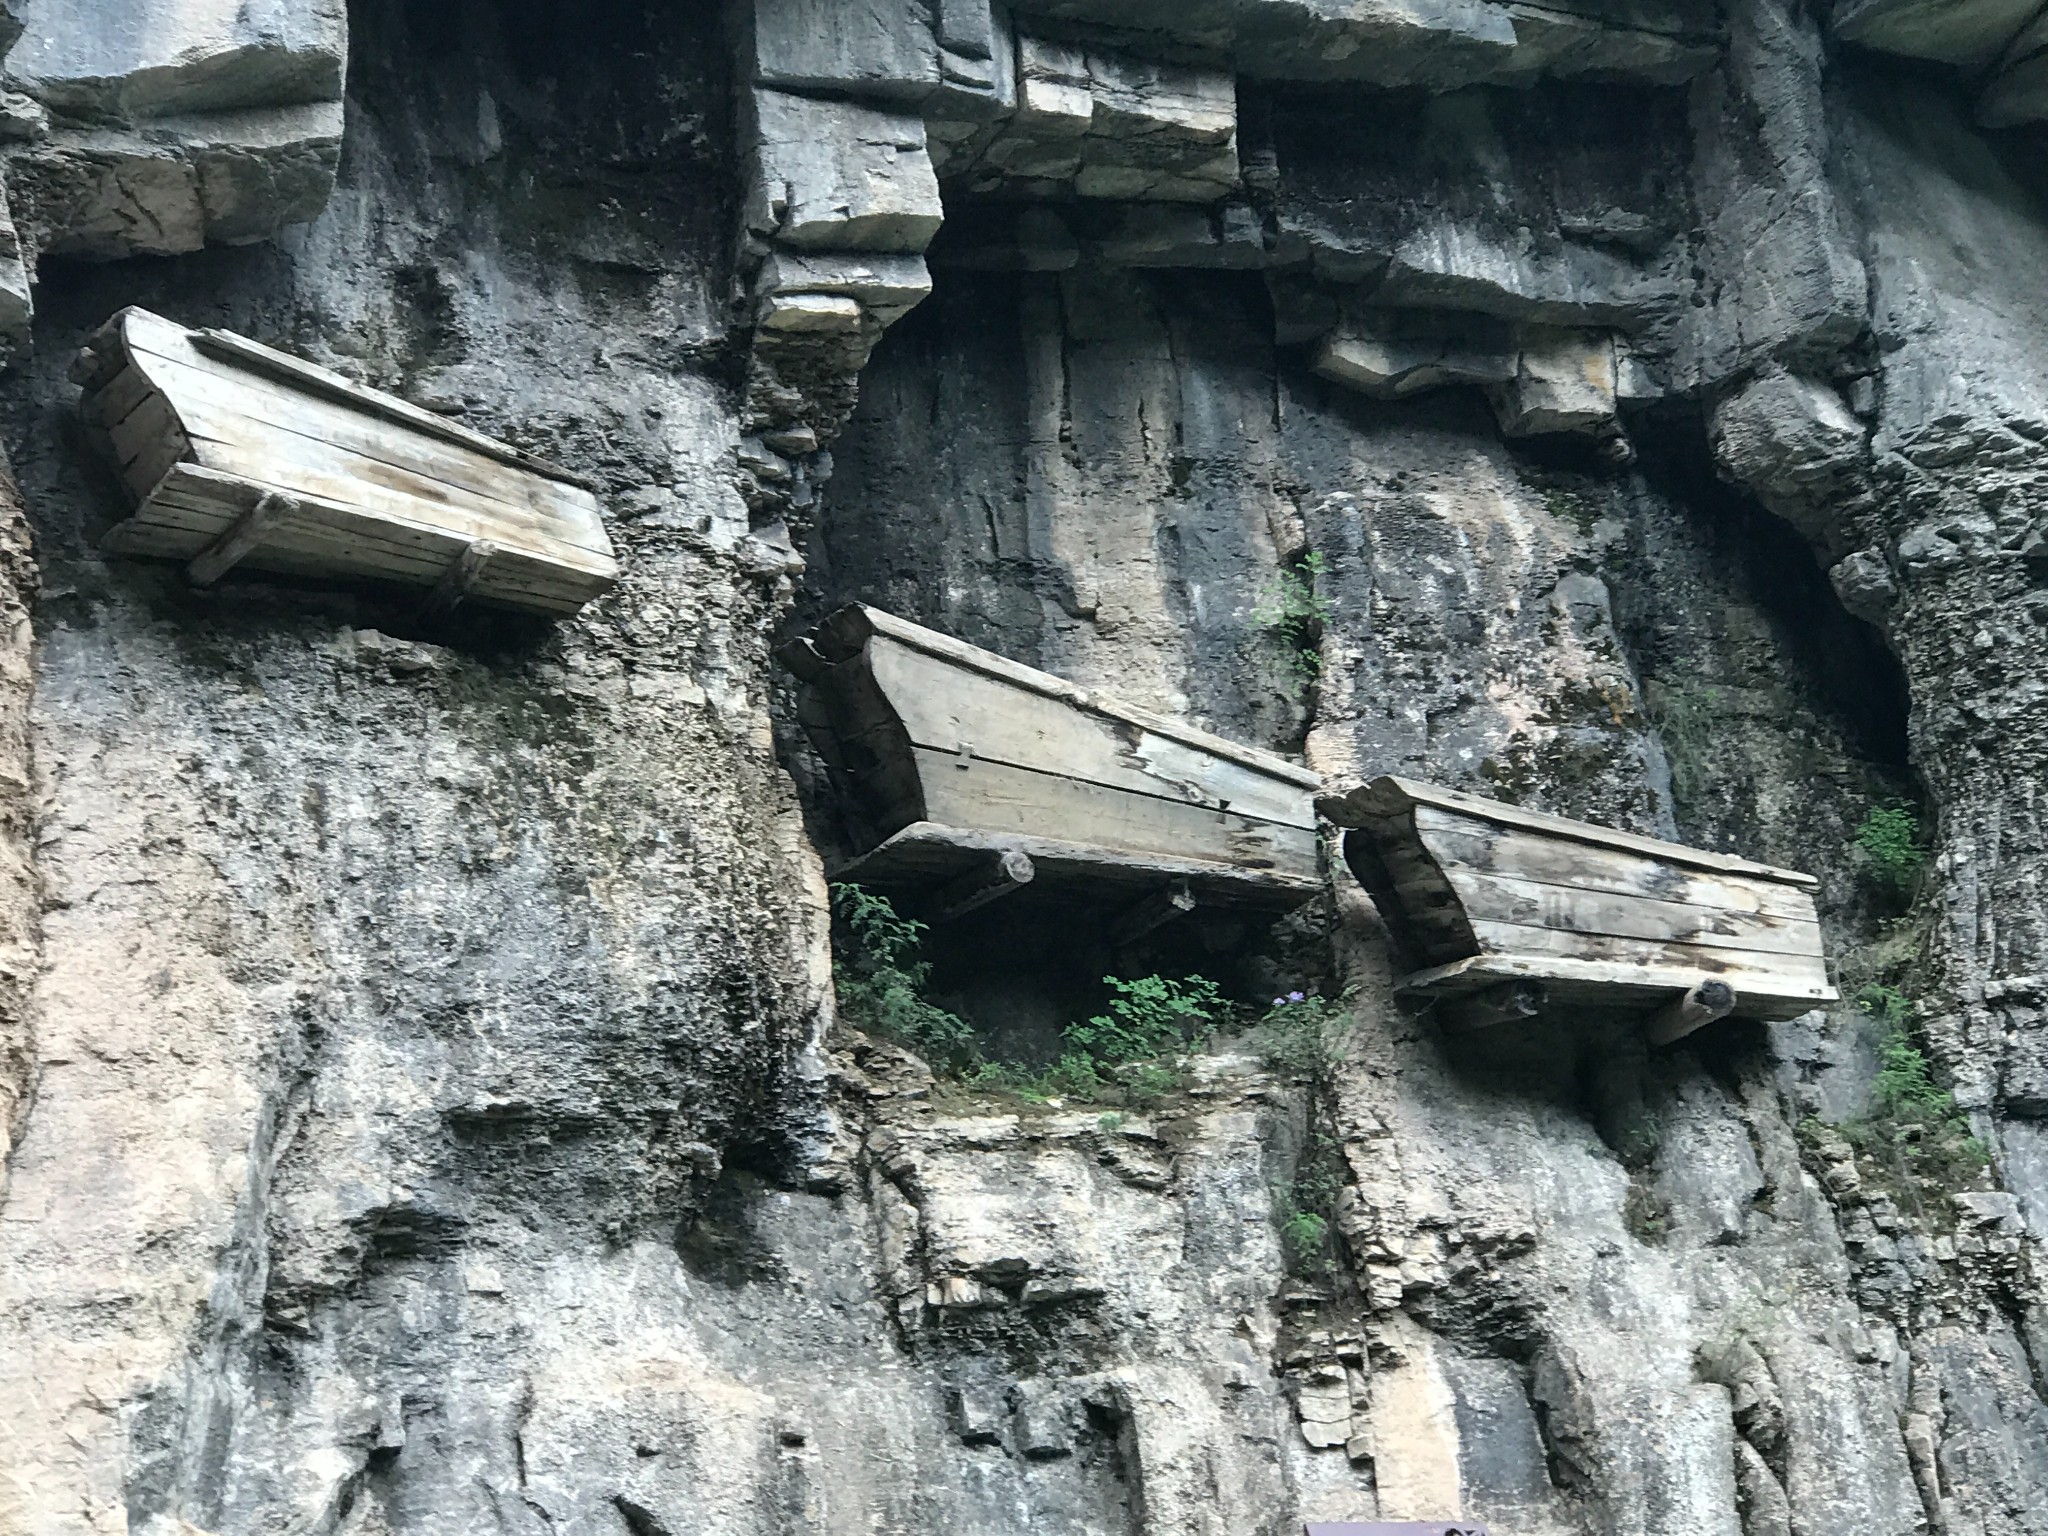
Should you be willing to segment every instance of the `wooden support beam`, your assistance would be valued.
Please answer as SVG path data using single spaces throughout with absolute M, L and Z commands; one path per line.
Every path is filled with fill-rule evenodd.
M 1113 944 L 1120 948 L 1134 943 L 1171 922 L 1194 911 L 1198 903 L 1187 881 L 1179 879 L 1140 901 L 1115 920 L 1110 931 Z
M 432 617 L 452 612 L 475 587 L 489 561 L 499 552 L 499 546 L 493 541 L 480 539 L 469 543 L 446 570 L 423 604 L 423 616 Z
M 1655 1013 L 1646 1025 L 1645 1034 L 1651 1045 L 1667 1045 L 1731 1014 L 1737 1005 L 1738 995 L 1727 982 L 1711 978 L 1700 983 Z
M 194 587 L 210 588 L 238 563 L 256 550 L 276 526 L 299 509 L 293 498 L 266 492 L 217 538 L 190 561 L 187 567 L 188 579 Z
M 990 863 L 980 865 L 940 888 L 931 900 L 929 921 L 935 925 L 951 922 L 1021 889 L 1035 878 L 1036 870 L 1029 856 L 1018 850 L 1004 850 Z
M 1439 1020 L 1446 1032 L 1465 1033 L 1533 1018 L 1539 1014 L 1545 1002 L 1545 988 L 1533 981 L 1514 981 L 1465 997 L 1446 1000 L 1439 1010 Z

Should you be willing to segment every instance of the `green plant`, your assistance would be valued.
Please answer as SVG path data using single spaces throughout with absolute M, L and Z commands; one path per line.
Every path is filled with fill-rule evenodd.
M 1896 987 L 1874 983 L 1862 987 L 1856 997 L 1857 1005 L 1865 1014 L 1897 1031 L 1902 1031 L 1910 1020 L 1913 1007 L 1904 993 Z
M 1291 1183 L 1274 1194 L 1275 1217 L 1289 1269 L 1298 1274 L 1325 1275 L 1335 1269 L 1334 1217 L 1344 1184 L 1346 1172 L 1339 1143 L 1312 1119 Z
M 1263 1061 L 1272 1070 L 1320 1080 L 1329 1076 L 1339 1062 L 1343 1031 L 1349 1022 L 1350 991 L 1333 1000 L 1296 990 L 1274 1000 L 1253 1031 L 1253 1039 Z
M 1326 1269 L 1328 1265 L 1326 1246 L 1330 1223 L 1327 1218 L 1314 1212 L 1296 1210 L 1282 1221 L 1280 1231 L 1291 1262 L 1298 1268 Z
M 1896 803 L 1872 809 L 1857 829 L 1853 840 L 1872 882 L 1889 895 L 1908 902 L 1916 893 L 1927 856 L 1920 842 L 1921 830 L 1918 815 L 1908 806 Z
M 887 898 L 853 885 L 837 884 L 831 890 L 834 930 L 835 983 L 841 1016 L 854 1028 L 895 1040 L 929 1056 L 936 1064 L 965 1067 L 975 1056 L 975 1037 L 971 1026 L 957 1016 L 926 1001 L 922 994 L 929 982 L 930 966 L 920 957 L 926 925 L 900 916 Z
M 1102 1115 L 1098 1121 L 1098 1130 L 1105 1134 L 1115 1134 L 1123 1129 L 1127 1117 L 1121 1112 L 1110 1112 Z
M 1292 678 L 1306 687 L 1314 685 L 1321 675 L 1321 635 L 1335 608 L 1317 589 L 1327 561 L 1319 551 L 1307 551 L 1288 562 L 1272 585 L 1266 589 L 1253 613 L 1253 624 L 1277 638 L 1283 649 L 1283 663 Z
M 1975 1179 L 1989 1163 L 1989 1152 L 1973 1132 L 1951 1093 L 1936 1081 L 1932 1065 L 1907 1031 L 1914 1009 L 1909 999 L 1896 987 L 1872 984 L 1858 993 L 1858 1008 L 1885 1029 L 1878 1043 L 1880 1069 L 1873 1085 L 1874 1113 L 1838 1128 L 1872 1175 L 1903 1207 L 1916 1213 L 1945 1207 L 1954 1191 Z
M 1105 1012 L 1067 1027 L 1063 1034 L 1070 1047 L 1098 1068 L 1152 1061 L 1164 1055 L 1176 1055 L 1205 1043 L 1228 1009 L 1218 985 L 1200 976 L 1179 979 L 1154 975 L 1128 981 L 1113 977 L 1103 978 L 1113 994 Z
M 1643 704 L 1663 746 L 1670 771 L 1673 801 L 1681 816 L 1701 812 L 1711 780 L 1709 756 L 1715 735 L 1720 699 L 1717 688 L 1693 680 L 1651 680 L 1646 681 Z

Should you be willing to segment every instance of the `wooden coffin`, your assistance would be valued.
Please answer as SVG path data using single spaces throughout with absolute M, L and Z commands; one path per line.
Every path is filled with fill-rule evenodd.
M 1313 796 L 1321 781 L 1304 767 L 1078 688 L 1068 682 L 865 606 L 853 604 L 780 653 L 804 684 L 801 709 L 806 730 L 845 793 L 860 850 L 833 878 L 880 886 L 924 887 L 989 866 L 1001 853 L 1022 852 L 1037 886 L 1131 887 L 1136 894 L 1170 885 L 1206 903 L 1287 910 L 1321 890 Z
M 1733 992 L 1732 1004 L 1708 1011 L 1764 1019 L 1788 1019 L 1838 999 L 1827 975 L 1812 876 L 1519 808 L 1389 776 L 1318 802 L 1322 814 L 1345 829 L 1345 859 L 1372 898 L 1399 947 L 1420 967 L 1396 984 L 1410 994 L 1461 996 L 1533 982 L 1553 1001 L 1668 1008 L 1706 984 L 1720 983 Z M 1688 1033 L 1688 1019 L 1673 1017 L 1663 1029 L 1666 1039 Z M 1694 1008 L 1689 1025 L 1711 1021 Z
M 102 433 L 137 510 L 103 540 L 109 554 L 193 561 L 194 580 L 209 583 L 234 563 L 288 575 L 381 579 L 435 590 L 444 602 L 463 598 L 549 615 L 570 615 L 615 584 L 618 567 L 593 494 L 569 472 L 433 413 L 232 333 L 189 329 L 133 307 L 117 315 L 82 352 L 73 377 L 85 387 L 81 411 Z

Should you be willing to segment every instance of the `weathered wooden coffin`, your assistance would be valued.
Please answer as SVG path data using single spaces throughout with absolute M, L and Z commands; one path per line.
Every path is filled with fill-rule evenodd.
M 1284 909 L 1299 905 L 1321 889 L 1313 797 L 1320 779 L 1302 766 L 1081 689 L 1068 682 L 865 606 L 846 607 L 780 654 L 804 683 L 801 719 L 846 796 L 861 849 L 834 877 L 873 885 L 919 887 L 967 874 L 1007 851 L 1024 852 L 1040 886 L 1132 887 L 1134 894 L 1181 881 L 1202 903 Z
M 1396 984 L 1408 993 L 1459 996 L 1519 982 L 1539 983 L 1551 1000 L 1629 1006 L 1666 1006 L 1705 983 L 1721 982 L 1735 994 L 1728 1012 L 1752 1018 L 1787 1019 L 1837 999 L 1827 975 L 1812 876 L 1528 810 L 1389 776 L 1318 802 L 1322 815 L 1346 829 L 1346 861 L 1371 896 L 1399 946 L 1422 967 Z M 1666 1037 L 1688 1032 L 1676 1020 Z
M 430 412 L 229 332 L 189 329 L 133 307 L 117 315 L 86 347 L 74 371 L 87 421 L 101 429 L 136 510 L 104 539 L 108 553 L 194 561 L 194 579 L 212 580 L 232 562 L 287 575 L 380 579 L 438 590 L 444 600 L 463 598 L 550 615 L 572 614 L 615 583 L 618 568 L 594 495 L 569 472 Z

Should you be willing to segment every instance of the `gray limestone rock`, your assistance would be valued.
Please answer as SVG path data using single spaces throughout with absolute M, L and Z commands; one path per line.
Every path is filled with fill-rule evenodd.
M 117 125 L 4 113 L 26 252 L 180 254 L 108 269 L 52 263 L 13 422 L 24 476 L 0 676 L 0 1531 L 177 1535 L 877 1531 L 1198 1536 L 1449 1515 L 1529 1534 L 2048 1533 L 2040 1236 L 2048 1231 L 2048 840 L 2038 788 L 2048 777 L 2048 307 L 2038 279 L 2048 217 L 1948 84 L 1907 85 L 1769 0 L 1732 5 L 1725 62 L 1702 7 L 1631 0 L 1389 7 L 1325 0 L 1032 0 L 1027 81 L 986 0 L 762 8 L 788 92 L 742 77 L 709 6 L 485 7 L 498 29 L 400 0 L 359 0 L 346 191 L 276 253 L 190 251 L 262 228 L 303 189 L 171 176 L 230 112 Z M 1144 1107 L 985 1093 L 855 1029 L 832 982 L 829 791 L 799 741 L 773 640 L 852 596 L 1345 778 L 1389 771 L 1814 871 L 1842 975 L 1912 978 L 1915 1035 L 1996 1159 L 1923 1190 L 1818 1121 L 1868 1118 L 1881 1023 L 1852 1004 L 1768 1030 L 1737 1020 L 1651 1055 L 1636 1011 L 1576 1005 L 1473 1039 L 1393 999 L 1398 954 L 1347 874 L 1276 930 L 1200 911 L 1142 956 L 1111 956 L 1099 934 L 1123 904 L 1068 894 L 927 940 L 944 1002 L 978 1021 L 991 1057 L 1056 1046 L 1111 968 L 1197 966 L 1253 1001 L 1302 984 L 1348 998 L 1341 1057 L 1312 1086 L 1225 1042 Z M 429 619 L 380 592 L 246 578 L 201 595 L 165 569 L 98 553 L 117 506 L 79 464 L 66 361 L 113 306 L 139 301 L 287 346 L 559 460 L 599 485 L 625 565 L 620 590 L 563 625 Z M 1868 809 L 1902 793 L 1909 759 L 1931 798 L 1921 904 L 1900 924 L 1847 852 Z M 1627 472 L 1516 431 L 1613 433 L 1624 410 L 1642 456 Z M 1515 81 L 1516 91 L 1272 88 L 1263 70 L 1336 81 Z M 1282 1242 L 1281 1214 L 1312 1202 L 1331 1224 L 1317 1253 Z M 1268 617 L 1314 571 L 1313 633 Z
M 927 6 L 899 0 L 758 0 L 739 8 L 743 61 L 758 84 L 782 90 L 825 90 L 912 104 L 923 102 L 940 84 L 940 47 Z
M 1312 367 L 1319 375 L 1377 398 L 1396 398 L 1435 388 L 1463 384 L 1506 384 L 1516 377 L 1518 349 L 1507 327 L 1480 319 L 1457 323 L 1440 316 L 1356 308 L 1321 344 Z
M 1830 23 L 1835 36 L 1857 45 L 1956 66 L 1975 74 L 1993 63 L 2022 28 L 2035 18 L 2038 8 L 2028 0 L 1837 0 Z
M 5 60 L 12 79 L 54 113 L 78 126 L 340 100 L 348 51 L 346 10 L 340 0 L 36 0 L 25 9 L 25 30 Z
M 771 90 L 753 91 L 747 219 L 754 232 L 799 249 L 921 253 L 943 222 L 943 209 L 920 118 Z
M 7 157 L 7 177 L 23 242 L 37 254 L 111 260 L 134 255 L 172 255 L 195 251 L 208 244 L 244 244 L 264 240 L 317 216 L 332 192 L 340 155 L 344 108 L 338 103 L 262 108 L 190 118 L 160 118 L 136 128 L 60 129 Z
M 1016 39 L 1016 107 L 972 152 L 948 155 L 947 176 L 964 176 L 976 190 L 1033 189 L 1041 195 L 1063 192 L 1091 199 L 1213 203 L 1234 189 L 1238 180 L 1235 83 L 1227 73 L 1166 63 L 1121 52 L 1052 41 L 1021 32 Z
M 764 301 L 792 295 L 836 296 L 855 300 L 863 311 L 884 326 L 892 324 L 928 297 L 932 289 L 931 275 L 921 256 L 849 252 L 777 251 L 766 260 L 756 280 L 755 291 Z
M 1613 427 L 1617 419 L 1615 348 L 1612 336 L 1604 332 L 1523 330 L 1518 335 L 1515 371 L 1493 394 L 1503 433 L 1512 437 L 1559 433 L 1597 434 Z
M 1710 430 L 1717 463 L 1727 477 L 1752 489 L 1768 508 L 1820 543 L 1829 540 L 1838 504 L 1857 489 L 1868 469 L 1867 430 L 1830 385 L 1774 368 L 1721 402 L 1714 411 Z

